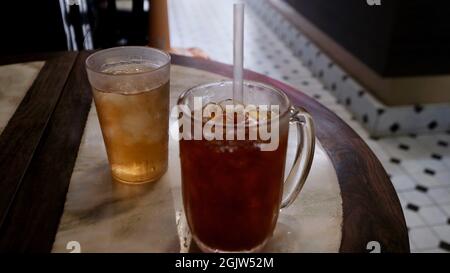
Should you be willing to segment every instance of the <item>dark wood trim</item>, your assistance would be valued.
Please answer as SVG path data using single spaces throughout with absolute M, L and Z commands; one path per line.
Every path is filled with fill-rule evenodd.
M 7 216 L 3 227 L 0 231 L 0 250 L 8 252 L 50 252 L 52 247 L 62 213 L 73 169 L 92 100 L 90 87 L 84 67 L 85 58 L 90 54 L 86 52 L 81 52 L 78 57 L 68 79 L 58 103 L 28 169 L 22 180 L 22 185 Z
M 52 52 L 50 53 L 31 53 L 16 55 L 8 55 L 0 56 L 0 65 L 7 65 L 11 64 L 29 62 L 40 61 L 44 61 L 49 60 L 53 58 L 57 58 L 63 55 L 64 55 L 65 52 Z
M 441 92 L 450 88 L 450 75 L 428 75 L 406 76 L 382 76 L 341 45 L 283 0 L 270 0 L 271 7 L 275 9 L 294 26 L 298 29 L 313 42 L 335 62 L 356 79 L 380 101 L 388 106 L 392 106 L 440 103 L 445 102 L 450 102 L 450 92 Z
M 21 184 L 22 179 L 28 167 L 34 152 L 40 141 L 52 113 L 59 99 L 62 90 L 76 58 L 77 53 L 66 53 L 62 54 L 40 55 L 38 57 L 50 56 L 46 63 L 40 72 L 0 136 L 0 178 L 0 227 L 1 227 L 7 215 L 13 200 Z M 19 57 L 15 62 L 23 60 Z M 9 59 L 12 63 L 13 58 Z
M 369 241 L 378 241 L 381 245 L 383 252 L 410 252 L 408 232 L 399 200 L 387 174 L 379 161 L 367 145 L 348 125 L 332 112 L 310 97 L 288 85 L 260 74 L 246 70 L 245 79 L 266 83 L 282 90 L 289 96 L 294 104 L 303 107 L 309 111 L 315 120 L 316 134 L 331 160 L 337 173 L 343 201 L 343 217 L 342 238 L 340 252 L 367 252 L 366 246 Z M 232 66 L 215 62 L 180 56 L 172 55 L 172 63 L 208 71 L 228 77 L 233 77 Z

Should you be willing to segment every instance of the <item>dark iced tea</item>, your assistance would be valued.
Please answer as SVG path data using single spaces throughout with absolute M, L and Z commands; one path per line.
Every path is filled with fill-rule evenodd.
M 180 140 L 180 155 L 181 159 L 183 199 L 186 216 L 193 235 L 197 242 L 210 250 L 225 251 L 249 251 L 263 245 L 272 234 L 277 220 L 282 195 L 288 132 L 288 115 L 280 118 L 279 127 L 279 144 L 277 149 L 273 151 L 262 151 L 260 145 L 262 141 L 258 140 Z

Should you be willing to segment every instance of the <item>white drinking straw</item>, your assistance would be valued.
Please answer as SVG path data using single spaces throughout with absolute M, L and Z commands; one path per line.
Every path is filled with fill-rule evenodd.
M 235 3 L 234 6 L 234 52 L 233 60 L 234 64 L 233 83 L 233 96 L 234 101 L 238 102 L 243 103 L 243 60 L 244 56 L 243 52 L 244 32 L 244 3 Z

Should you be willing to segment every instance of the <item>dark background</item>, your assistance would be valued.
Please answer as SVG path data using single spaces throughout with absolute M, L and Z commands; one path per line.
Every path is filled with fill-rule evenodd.
M 369 6 L 365 0 L 285 0 L 300 13 L 359 59 L 381 75 L 386 77 L 424 75 L 445 74 L 450 73 L 450 1 L 442 0 L 382 0 L 382 6 Z
M 143 4 L 145 0 L 132 0 L 132 11 L 117 10 L 115 0 L 86 0 L 87 11 L 81 13 L 79 5 L 72 5 L 62 13 L 59 0 L 8 0 L 2 2 L 0 9 L 0 34 L 1 38 L 0 49 L 0 55 L 10 55 L 26 53 L 61 51 L 72 49 L 68 45 L 63 18 L 64 16 L 67 28 L 72 27 L 74 31 L 74 43 L 78 50 L 98 48 L 105 48 L 123 45 L 148 45 L 148 31 L 149 23 L 148 12 L 143 11 Z M 89 25 L 91 30 L 89 34 L 92 38 L 93 48 L 86 48 L 85 37 L 82 30 L 82 25 Z

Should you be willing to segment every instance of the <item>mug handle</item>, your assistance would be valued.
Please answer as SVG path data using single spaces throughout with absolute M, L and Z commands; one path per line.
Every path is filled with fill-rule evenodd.
M 289 124 L 296 124 L 297 128 L 297 149 L 294 162 L 287 178 L 284 183 L 283 198 L 281 205 L 281 208 L 285 208 L 293 203 L 301 190 L 302 190 L 311 167 L 314 155 L 315 145 L 315 132 L 313 120 L 310 114 L 303 108 L 293 106 L 290 110 L 290 117 Z

